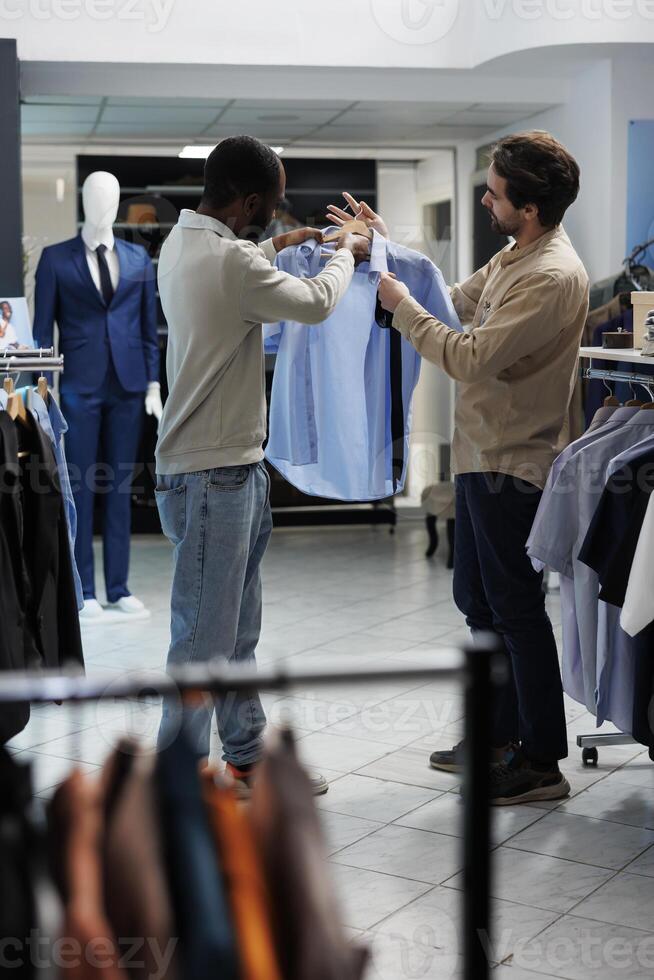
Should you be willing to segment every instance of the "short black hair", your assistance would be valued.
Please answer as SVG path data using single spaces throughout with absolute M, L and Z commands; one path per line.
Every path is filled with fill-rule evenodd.
M 539 130 L 506 136 L 492 148 L 491 159 L 495 172 L 507 181 L 507 196 L 514 208 L 522 208 L 531 203 L 538 208 L 539 220 L 544 227 L 551 228 L 560 224 L 567 209 L 577 198 L 580 184 L 580 170 L 576 161 L 563 145 L 547 132 Z
M 13 309 L 10 302 L 7 300 L 0 300 L 0 307 L 5 306 L 5 305 L 9 307 L 10 312 L 13 314 Z
M 255 138 L 243 135 L 224 139 L 214 148 L 205 162 L 203 199 L 214 208 L 224 207 L 236 200 L 253 193 L 265 194 L 278 189 L 281 163 L 277 154 L 268 146 Z

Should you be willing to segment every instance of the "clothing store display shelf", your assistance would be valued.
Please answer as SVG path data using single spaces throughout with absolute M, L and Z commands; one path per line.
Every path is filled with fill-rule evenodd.
M 158 671 L 133 671 L 123 676 L 109 675 L 89 677 L 77 672 L 33 671 L 3 672 L 0 684 L 0 705 L 22 703 L 78 703 L 98 701 L 108 697 L 118 699 L 178 696 L 183 691 L 202 691 L 216 695 L 237 690 L 286 690 L 295 685 L 346 683 L 370 683 L 393 680 L 433 681 L 437 679 L 455 679 L 461 682 L 465 695 L 465 736 L 467 748 L 463 786 L 464 832 L 463 843 L 464 887 L 462 894 L 464 930 L 463 937 L 464 980 L 488 980 L 490 967 L 486 953 L 490 924 L 490 867 L 489 742 L 491 689 L 505 680 L 504 664 L 492 636 L 487 639 L 479 638 L 473 646 L 457 646 L 439 651 L 428 665 L 387 665 L 339 670 L 326 660 L 324 667 L 291 672 L 281 666 L 263 666 L 257 670 L 225 666 L 221 663 L 192 664 L 171 669 L 165 675 Z
M 643 356 L 639 349 L 617 349 L 598 347 L 580 347 L 580 357 L 585 358 L 605 360 L 624 363 L 649 364 L 654 364 L 654 356 Z

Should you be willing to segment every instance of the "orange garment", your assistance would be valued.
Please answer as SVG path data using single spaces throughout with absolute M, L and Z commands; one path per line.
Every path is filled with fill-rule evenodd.
M 232 787 L 215 785 L 215 770 L 206 769 L 201 772 L 204 797 L 225 883 L 236 932 L 242 980 L 282 980 L 275 951 L 271 923 L 269 895 L 247 814 L 239 806 Z
M 100 786 L 76 769 L 57 790 L 53 799 L 51 817 L 61 851 L 60 871 L 65 898 L 65 919 L 63 928 L 60 973 L 62 980 L 126 980 L 127 975 L 119 965 L 121 955 L 104 911 L 102 871 L 100 849 L 103 824 Z

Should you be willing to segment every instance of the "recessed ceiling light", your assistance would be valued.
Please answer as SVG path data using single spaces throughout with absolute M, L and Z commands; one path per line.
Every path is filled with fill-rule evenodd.
M 202 159 L 206 159 L 213 150 L 217 144 L 206 145 L 190 144 L 182 148 L 178 155 L 181 158 Z M 276 154 L 280 155 L 284 152 L 285 146 L 271 146 L 271 148 Z
M 184 146 L 178 155 L 181 158 L 206 159 L 214 148 L 214 144 L 210 145 L 194 145 L 193 144 Z

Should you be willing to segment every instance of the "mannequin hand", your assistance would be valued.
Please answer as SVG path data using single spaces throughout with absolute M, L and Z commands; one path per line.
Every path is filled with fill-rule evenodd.
M 323 236 L 321 230 L 314 228 L 304 227 L 276 236 L 272 240 L 277 253 L 287 247 L 301 244 L 308 240 L 313 239 L 322 244 Z
M 391 273 L 382 273 L 378 289 L 378 293 L 383 309 L 389 312 L 394 313 L 397 307 L 402 300 L 410 296 L 410 292 L 406 285 L 398 281 L 395 275 Z
M 163 410 L 160 391 L 160 386 L 159 382 L 150 382 L 147 388 L 145 398 L 145 410 L 147 415 L 156 417 L 157 423 L 161 420 Z
M 331 223 L 340 226 L 354 218 L 365 222 L 368 227 L 375 230 L 386 239 L 390 237 L 388 229 L 381 216 L 373 211 L 364 201 L 357 202 L 347 191 L 342 194 L 353 213 L 351 214 L 334 205 L 328 205 L 327 218 Z

